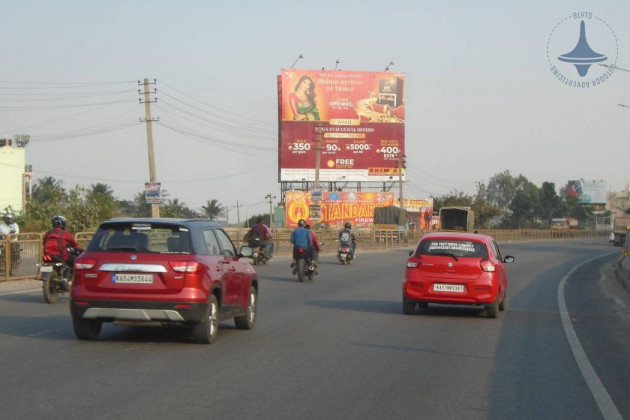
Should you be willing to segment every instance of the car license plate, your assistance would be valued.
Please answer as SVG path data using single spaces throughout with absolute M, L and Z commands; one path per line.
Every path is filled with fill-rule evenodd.
M 42 273 L 52 272 L 53 268 L 52 266 L 43 265 L 42 267 L 41 265 L 39 271 Z
M 463 285 L 445 284 L 434 284 L 434 291 L 449 292 L 464 293 L 465 289 Z
M 112 273 L 112 283 L 121 284 L 153 284 L 153 274 L 122 274 Z

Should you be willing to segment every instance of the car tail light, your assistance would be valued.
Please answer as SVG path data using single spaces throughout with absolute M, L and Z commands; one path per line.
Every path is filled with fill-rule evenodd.
M 89 270 L 93 268 L 97 263 L 97 260 L 89 259 L 85 259 L 74 263 L 74 269 L 77 270 Z
M 201 266 L 198 262 L 190 261 L 192 262 L 184 261 L 172 261 L 168 263 L 175 272 L 184 273 L 196 273 L 201 271 Z
M 407 260 L 406 268 L 416 268 L 420 266 L 421 262 L 422 261 L 420 257 L 412 257 Z
M 481 269 L 485 272 L 494 272 L 496 271 L 496 267 L 491 261 L 486 259 L 481 261 L 480 264 Z

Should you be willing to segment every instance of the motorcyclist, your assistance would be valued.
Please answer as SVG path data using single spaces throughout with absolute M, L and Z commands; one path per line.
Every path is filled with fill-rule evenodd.
M 12 274 L 17 268 L 19 257 L 20 250 L 19 245 L 17 241 L 17 235 L 20 231 L 19 226 L 14 220 L 13 214 L 7 212 L 3 215 L 2 222 L 0 225 L 0 235 L 4 236 L 5 235 L 9 236 L 11 243 L 11 264 L 10 269 Z M 1 261 L 3 265 L 5 261 Z
M 339 239 L 340 243 L 346 242 L 350 244 L 353 256 L 354 256 L 356 248 L 356 238 L 352 230 L 352 226 L 350 222 L 346 222 L 343 229 L 339 232 Z
M 245 237 L 250 247 L 259 246 L 263 246 L 263 254 L 267 259 L 271 258 L 274 250 L 273 235 L 271 231 L 263 222 L 263 218 L 261 217 L 256 220 L 256 224 L 249 230 Z
M 297 258 L 300 248 L 306 250 L 307 256 L 310 261 L 310 254 L 308 250 L 311 245 L 313 241 L 310 231 L 305 228 L 306 222 L 303 218 L 298 221 L 298 228 L 292 231 L 290 238 L 290 241 L 293 245 L 293 260 L 290 266 L 292 268 L 296 267 Z M 294 269 L 294 275 L 297 270 Z
M 312 238 L 312 244 L 309 248 L 310 255 L 312 260 L 317 263 L 319 260 L 319 253 L 321 250 L 320 244 L 314 232 L 314 231 L 311 230 L 311 226 L 309 224 L 305 224 L 305 229 L 309 230 L 310 233 Z
M 61 215 L 55 215 L 51 218 L 52 226 L 53 228 L 46 233 L 43 239 L 44 255 L 61 257 L 65 261 L 68 266 L 73 267 L 75 257 L 74 253 L 68 251 L 68 246 L 70 246 L 78 252 L 82 251 L 79 245 L 76 241 L 73 235 L 66 230 L 67 221 L 65 217 Z
M 15 223 L 13 214 L 9 213 L 5 213 L 3 216 L 2 223 L 0 223 L 0 234 L 7 235 L 15 235 L 19 234 L 20 230 L 19 229 L 19 224 Z M 17 240 L 17 237 L 13 236 L 12 240 Z

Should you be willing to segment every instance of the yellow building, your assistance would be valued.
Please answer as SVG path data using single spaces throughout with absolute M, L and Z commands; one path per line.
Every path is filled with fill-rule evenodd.
M 0 212 L 4 212 L 7 208 L 11 207 L 14 211 L 19 212 L 24 211 L 25 197 L 25 181 L 30 178 L 30 173 L 26 173 L 26 164 L 25 145 L 17 145 L 12 139 L 0 139 Z

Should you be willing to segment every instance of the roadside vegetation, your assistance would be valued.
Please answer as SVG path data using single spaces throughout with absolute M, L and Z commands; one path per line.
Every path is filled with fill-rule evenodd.
M 587 226 L 594 217 L 590 209 L 579 204 L 577 198 L 569 195 L 566 185 L 557 193 L 555 183 L 545 182 L 539 187 L 532 183 L 523 175 L 513 176 L 506 170 L 491 177 L 487 184 L 478 182 L 476 196 L 467 195 L 454 189 L 451 193 L 434 198 L 434 211 L 438 211 L 442 206 L 471 206 L 475 212 L 475 226 L 479 228 L 527 229 L 548 228 L 550 219 L 557 217 L 569 217 L 577 219 L 581 226 Z M 23 214 L 8 208 L 2 210 L 14 213 L 22 232 L 42 232 L 49 229 L 51 215 L 62 214 L 68 219 L 70 231 L 94 231 L 102 221 L 115 216 L 151 217 L 151 205 L 145 202 L 144 191 L 139 192 L 132 200 L 118 200 L 109 186 L 101 183 L 93 184 L 88 187 L 79 186 L 66 191 L 62 181 L 49 176 L 38 180 L 33 184 L 32 198 L 27 202 Z M 217 220 L 224 217 L 226 208 L 215 199 L 210 199 L 199 209 L 192 209 L 177 198 L 172 198 L 163 190 L 164 202 L 160 207 L 160 217 L 206 218 Z M 269 223 L 269 214 L 253 215 L 243 222 L 243 226 L 251 226 L 259 216 Z

